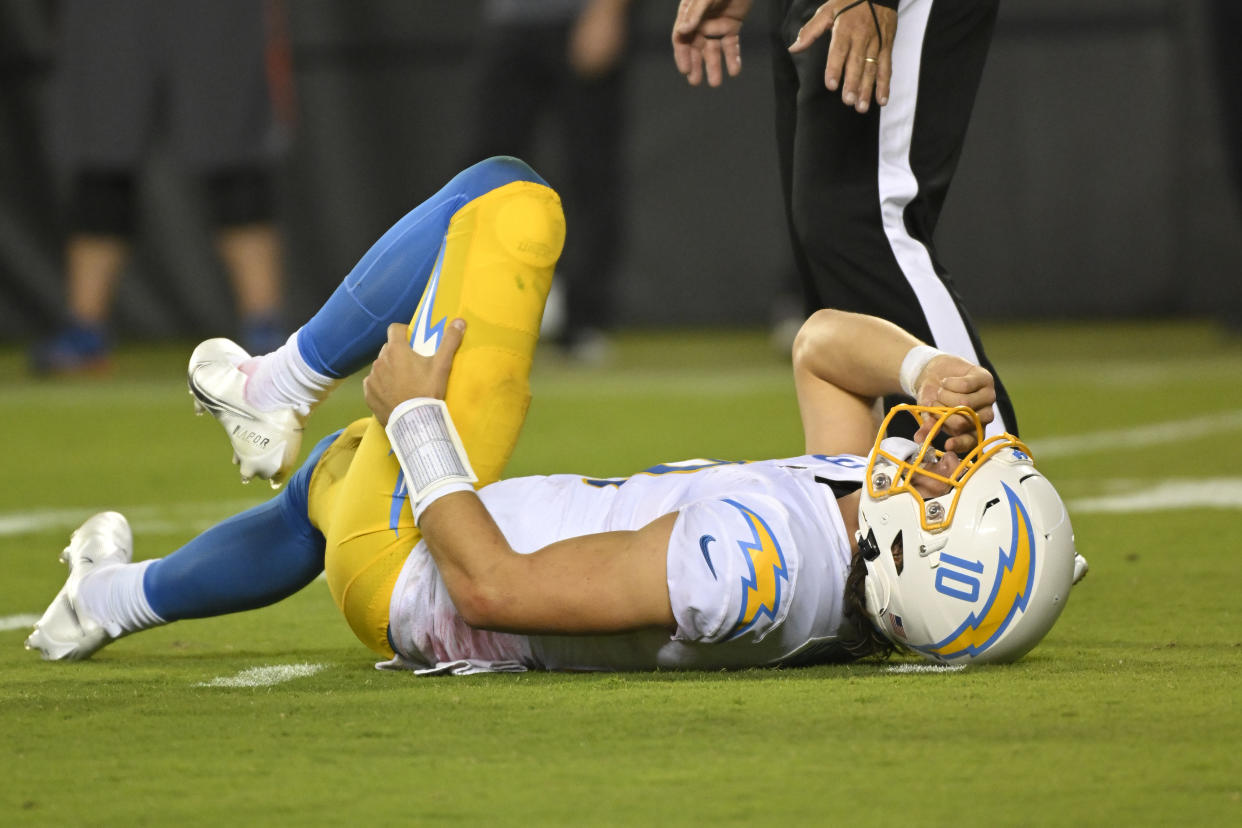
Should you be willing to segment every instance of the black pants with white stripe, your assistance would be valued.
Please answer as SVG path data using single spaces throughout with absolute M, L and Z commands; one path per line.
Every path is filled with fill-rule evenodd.
M 823 0 L 785 0 L 774 3 L 773 49 L 778 146 L 787 215 L 807 308 L 830 307 L 881 316 L 940 348 L 977 362 L 995 373 L 950 276 L 940 263 L 932 237 L 960 154 L 993 31 L 999 0 L 902 0 L 899 12 L 889 104 L 859 114 L 823 85 L 829 36 L 824 36 L 808 51 L 791 56 L 786 48 Z M 1017 425 L 1008 395 L 997 376 L 998 401 L 989 434 L 1002 429 L 1017 434 Z M 864 5 L 848 13 L 868 15 Z

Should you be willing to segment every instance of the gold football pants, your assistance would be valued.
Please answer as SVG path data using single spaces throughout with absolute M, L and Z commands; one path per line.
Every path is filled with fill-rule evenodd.
M 529 181 L 515 181 L 490 191 L 464 204 L 448 223 L 438 279 L 430 279 L 415 318 L 431 303 L 432 320 L 466 319 L 467 326 L 447 387 L 446 402 L 481 486 L 498 480 L 513 450 L 530 401 L 529 375 L 545 302 L 566 231 L 559 197 L 548 187 Z M 313 471 L 309 486 L 309 520 L 326 538 L 325 571 L 330 593 L 358 638 L 378 654 L 393 656 L 387 637 L 390 597 L 403 564 L 421 536 L 405 494 L 401 471 L 383 428 L 373 416 L 353 423 L 327 448 Z

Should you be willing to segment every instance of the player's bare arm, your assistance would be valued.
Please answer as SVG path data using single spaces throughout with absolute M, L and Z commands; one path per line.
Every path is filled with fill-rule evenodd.
M 677 513 L 667 514 L 638 530 L 598 533 L 559 541 L 528 555 L 515 552 L 474 493 L 461 492 L 440 499 L 425 511 L 419 525 L 439 571 L 462 618 L 473 627 L 519 633 L 578 634 L 623 632 L 652 627 L 675 628 L 666 579 L 667 548 Z
M 888 103 L 892 73 L 892 52 L 898 19 L 895 2 L 871 2 L 855 0 L 832 0 L 822 5 L 802 28 L 789 50 L 794 54 L 803 51 L 830 30 L 831 38 L 824 75 L 825 87 L 831 91 L 841 90 L 842 102 L 863 114 L 868 110 L 873 99 L 882 107 Z
M 867 455 L 874 441 L 879 418 L 878 400 L 885 395 L 903 393 L 902 370 L 913 350 L 924 344 L 894 324 L 874 317 L 827 309 L 812 314 L 799 332 L 793 350 L 795 385 L 808 453 Z M 995 390 L 991 373 L 957 356 L 927 349 L 928 358 L 908 380 L 919 404 L 955 407 L 961 405 L 976 410 L 983 422 L 991 421 Z M 954 436 L 946 447 L 961 454 L 973 449 L 974 437 L 964 417 L 946 424 L 946 431 Z
M 637 530 L 595 534 L 563 540 L 529 555 L 515 552 L 474 491 L 457 491 L 434 500 L 421 514 L 418 524 L 459 613 L 472 627 L 522 633 L 610 633 L 646 628 L 675 626 L 665 578 L 667 548 L 676 513 L 668 514 Z M 420 356 L 407 345 L 405 325 L 391 325 L 387 340 L 363 385 L 366 402 L 383 425 L 402 402 L 417 398 L 443 399 L 454 357 L 465 333 L 465 321 L 458 319 L 449 324 L 434 357 Z

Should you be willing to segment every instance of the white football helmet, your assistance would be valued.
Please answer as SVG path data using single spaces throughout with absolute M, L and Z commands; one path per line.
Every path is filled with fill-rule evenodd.
M 897 405 L 884 420 L 869 459 L 859 510 L 859 546 L 866 565 L 865 608 L 873 624 L 892 642 L 940 663 L 1014 662 L 1036 645 L 1051 628 L 1067 602 L 1074 573 L 1075 542 L 1067 511 L 1053 487 L 1036 469 L 1027 447 L 1010 434 L 984 439 L 983 427 L 973 409 Z M 979 445 L 951 471 L 932 442 L 952 416 L 963 416 L 973 423 Z M 903 411 L 933 425 L 921 443 L 886 436 L 891 420 Z M 914 485 L 921 479 L 948 491 L 944 495 L 924 497 Z

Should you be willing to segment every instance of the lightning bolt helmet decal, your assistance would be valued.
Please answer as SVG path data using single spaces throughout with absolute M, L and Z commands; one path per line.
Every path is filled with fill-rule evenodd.
M 945 659 L 951 659 L 963 655 L 976 656 L 983 652 L 1002 635 L 1017 613 L 1025 609 L 1029 599 L 1036 569 L 1036 549 L 1031 517 L 1021 500 L 1009 486 L 1001 483 L 1007 498 L 1012 526 L 1012 536 L 1008 553 L 1003 547 L 998 550 L 999 563 L 993 585 L 983 608 L 969 614 L 959 627 L 942 640 L 928 647 L 919 648 L 932 655 Z

